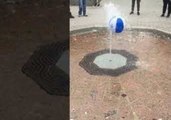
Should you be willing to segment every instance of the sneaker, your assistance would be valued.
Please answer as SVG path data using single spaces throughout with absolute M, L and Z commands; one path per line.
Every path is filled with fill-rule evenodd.
M 140 15 L 140 12 L 137 12 L 137 15 Z
M 135 13 L 132 11 L 131 10 L 130 15 Z
M 161 17 L 164 17 L 164 14 L 162 14 Z

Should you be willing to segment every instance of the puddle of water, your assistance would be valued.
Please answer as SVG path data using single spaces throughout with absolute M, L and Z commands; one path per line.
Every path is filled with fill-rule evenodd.
M 100 67 L 100 68 L 113 69 L 119 68 L 125 66 L 127 61 L 127 59 L 123 56 L 119 54 L 112 54 L 106 53 L 108 54 L 103 54 L 96 57 L 94 61 L 94 63 Z

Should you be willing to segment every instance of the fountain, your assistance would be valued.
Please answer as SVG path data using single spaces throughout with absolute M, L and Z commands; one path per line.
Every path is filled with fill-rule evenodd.
M 123 56 L 119 54 L 113 54 L 112 51 L 112 44 L 113 34 L 117 40 L 117 34 L 119 34 L 123 32 L 124 28 L 124 20 L 121 16 L 120 18 L 120 12 L 116 9 L 112 3 L 110 3 L 105 5 L 105 9 L 107 17 L 107 25 L 109 33 L 109 53 L 103 54 L 97 57 L 96 58 L 94 61 L 95 64 L 102 68 L 109 69 L 114 69 L 119 68 L 125 65 L 126 65 L 127 60 L 128 59 Z
M 113 120 L 126 119 L 130 120 L 147 119 L 168 119 L 170 114 L 170 109 L 168 109 L 170 97 L 165 93 L 168 92 L 170 86 L 169 82 L 171 67 L 168 65 L 171 64 L 171 40 L 170 42 L 171 35 L 167 33 L 158 30 L 143 28 L 132 28 L 132 25 L 125 27 L 130 29 L 126 29 L 123 33 L 124 24 L 118 25 L 122 28 L 120 32 L 116 32 L 116 21 L 120 18 L 122 19 L 114 6 L 108 4 L 106 8 L 108 12 L 106 12 L 107 16 L 106 25 L 105 27 L 94 27 L 75 30 L 71 36 L 70 45 L 71 91 L 71 115 L 72 119 L 89 119 L 96 119 L 100 120 L 109 119 Z M 160 101 L 167 101 L 162 103 L 157 104 Z M 113 12 L 117 14 L 112 15 Z
M 104 6 L 106 13 L 106 25 L 108 36 L 109 47 L 106 49 L 94 52 L 94 53 L 87 54 L 80 62 L 80 66 L 84 68 L 87 72 L 93 75 L 104 75 L 115 76 L 119 76 L 119 75 L 137 68 L 136 66 L 136 62 L 138 58 L 132 54 L 123 49 L 112 49 L 113 40 L 116 40 L 117 43 L 117 37 L 119 34 L 120 36 L 123 31 L 125 27 L 125 23 L 123 18 L 121 17 L 120 13 L 112 3 L 109 3 Z

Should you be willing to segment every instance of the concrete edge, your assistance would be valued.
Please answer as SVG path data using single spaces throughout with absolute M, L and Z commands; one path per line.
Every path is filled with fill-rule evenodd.
M 166 31 L 159 29 L 154 28 L 140 27 L 132 27 L 130 28 L 126 28 L 126 32 L 128 30 L 136 31 L 140 31 L 144 32 L 142 31 L 152 32 L 153 34 L 157 34 L 161 36 L 162 37 L 166 37 L 170 39 L 171 39 L 171 32 Z M 79 28 L 81 29 L 72 30 L 70 31 L 70 35 L 82 35 L 83 34 L 96 32 L 105 31 L 107 30 L 107 27 L 90 27 L 86 28 Z

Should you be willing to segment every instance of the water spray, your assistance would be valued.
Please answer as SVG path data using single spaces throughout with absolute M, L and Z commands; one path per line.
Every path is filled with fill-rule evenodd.
M 108 24 L 110 25 L 108 26 L 110 33 L 110 38 L 109 36 L 110 42 L 110 53 L 111 55 L 112 45 L 112 37 L 114 33 L 117 37 L 117 34 L 123 32 L 124 28 L 124 22 L 123 18 L 118 16 L 115 16 L 110 19 Z
M 125 22 L 123 18 L 121 17 L 120 12 L 114 4 L 110 2 L 110 3 L 104 5 L 104 6 L 106 13 L 106 17 L 107 25 L 109 32 L 109 39 L 108 37 L 109 41 L 109 52 L 111 57 L 112 53 L 112 42 L 113 34 L 114 34 L 116 39 L 117 35 L 117 34 L 122 33 L 124 29 L 125 25 Z M 113 60 L 109 59 L 110 62 L 113 62 L 111 61 Z

